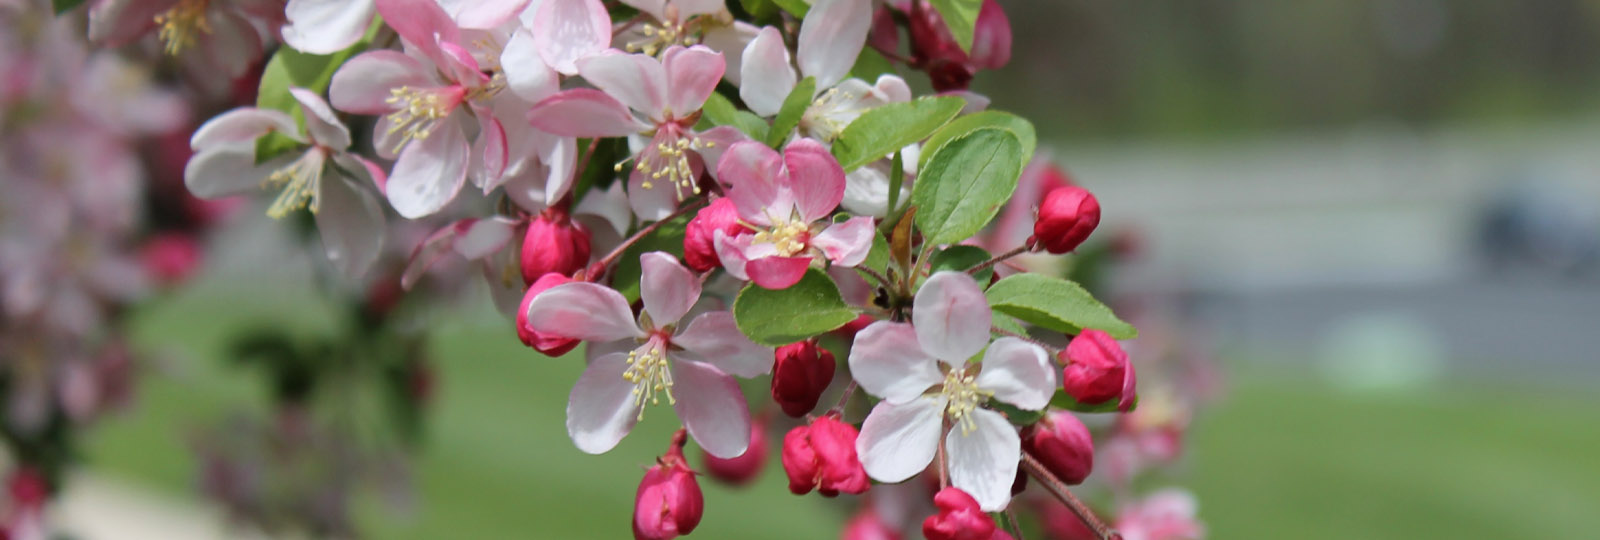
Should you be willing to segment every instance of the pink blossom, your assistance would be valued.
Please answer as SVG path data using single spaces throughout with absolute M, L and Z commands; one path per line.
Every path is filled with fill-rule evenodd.
M 858 457 L 856 446 L 859 434 L 854 427 L 839 420 L 836 414 L 828 414 L 817 418 L 807 425 L 795 427 L 785 435 L 782 454 L 782 463 L 789 480 L 789 490 L 798 495 L 806 494 L 815 489 L 825 497 L 833 497 L 841 493 L 858 494 L 865 493 L 871 485 Z
M 1142 500 L 1125 506 L 1115 522 L 1115 527 L 1125 540 L 1198 540 L 1205 537 L 1205 527 L 1197 519 L 1197 503 L 1193 495 L 1180 489 L 1167 489 L 1153 493 Z
M 934 502 L 938 509 L 938 513 L 927 518 L 923 524 L 923 533 L 927 540 L 990 540 L 997 530 L 996 524 L 970 495 L 957 487 L 946 487 L 935 495 Z

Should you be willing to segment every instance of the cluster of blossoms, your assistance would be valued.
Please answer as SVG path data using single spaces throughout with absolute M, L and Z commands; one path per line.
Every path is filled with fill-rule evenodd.
M 667 404 L 683 426 L 638 487 L 632 530 L 637 539 L 666 539 L 693 532 L 704 511 L 698 479 L 683 450 L 691 439 L 706 455 L 702 471 L 733 483 L 748 481 L 765 463 L 766 427 L 787 424 L 781 462 L 795 494 L 863 495 L 864 508 L 846 527 L 848 538 L 899 538 L 909 528 L 933 539 L 1011 538 L 1018 533 L 1014 498 L 1041 490 L 1067 506 L 1094 538 L 1118 536 L 1067 489 L 1090 475 L 1093 438 L 1073 413 L 1137 413 L 1136 375 L 1120 342 L 1138 333 L 1078 284 L 1023 265 L 1029 258 L 1073 253 L 1100 223 L 1100 204 L 1082 187 L 1028 180 L 1036 140 L 1032 125 L 965 88 L 978 69 L 998 69 L 1010 60 L 1010 26 L 998 3 L 847 0 L 476 0 L 98 0 L 90 6 L 90 37 L 104 44 L 156 44 L 189 66 L 238 77 L 281 41 L 261 75 L 256 105 L 219 114 L 195 131 L 184 181 L 194 194 L 208 198 L 267 190 L 273 218 L 310 211 L 329 259 L 349 277 L 371 276 L 388 243 L 411 252 L 397 282 L 410 289 L 439 262 L 464 259 L 478 266 L 522 342 L 545 356 L 562 356 L 582 345 L 587 367 L 571 389 L 565 427 L 579 450 L 610 452 L 655 405 Z M 751 409 L 737 380 L 769 376 L 774 404 L 789 420 Z M 1193 538 L 1135 521 L 1116 521 L 1125 536 L 1148 540 Z M 435 231 L 415 240 L 391 233 L 390 211 Z M 900 73 L 925 71 L 939 94 L 917 97 Z

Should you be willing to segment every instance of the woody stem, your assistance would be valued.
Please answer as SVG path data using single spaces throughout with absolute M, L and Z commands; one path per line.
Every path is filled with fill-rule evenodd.
M 646 236 L 652 233 L 666 223 L 697 209 L 700 202 L 704 201 L 704 196 L 700 196 L 693 199 L 685 200 L 681 206 L 672 213 L 665 217 L 642 228 L 624 241 L 599 261 L 589 267 L 586 271 L 587 276 L 599 276 L 624 252 Z
M 1003 253 L 967 270 L 968 275 L 974 275 L 1007 259 L 1026 252 L 1030 250 L 1029 245 L 1025 244 L 1010 251 Z
M 1121 540 L 1122 536 L 1099 520 L 1088 506 L 1071 493 L 1067 486 L 1046 469 L 1038 460 L 1025 450 L 1022 454 L 1022 465 L 1029 475 L 1034 477 L 1055 497 L 1062 502 L 1078 517 L 1081 522 L 1093 531 L 1099 540 Z

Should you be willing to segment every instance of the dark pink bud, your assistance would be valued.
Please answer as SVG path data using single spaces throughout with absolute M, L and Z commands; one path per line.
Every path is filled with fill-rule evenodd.
M 862 314 L 850 322 L 833 331 L 833 333 L 848 342 L 853 342 L 854 338 L 857 333 L 876 321 L 871 315 Z
M 703 497 L 692 470 L 687 465 L 681 450 L 686 437 L 681 429 L 674 437 L 673 444 L 666 455 L 657 459 L 658 463 L 647 471 L 637 491 L 633 527 L 635 540 L 669 540 L 692 532 L 702 517 L 704 504 Z
M 776 348 L 774 355 L 775 359 L 771 380 L 771 395 L 787 415 L 798 418 L 813 410 L 822 394 L 832 381 L 836 367 L 835 359 L 831 352 L 818 346 L 815 341 L 803 341 Z
M 1042 200 L 1034 230 L 1035 238 L 1049 253 L 1062 254 L 1075 250 L 1094 230 L 1100 222 L 1100 207 L 1097 200 L 1089 191 L 1077 186 L 1067 186 L 1051 190 Z
M 901 540 L 901 534 L 883 520 L 874 509 L 868 508 L 857 514 L 847 522 L 841 535 L 841 540 Z
M 840 493 L 860 494 L 868 491 L 870 484 L 856 452 L 857 429 L 842 422 L 832 415 L 816 418 L 810 425 L 795 427 L 785 437 L 781 461 L 790 480 L 790 491 L 801 496 L 816 488 L 824 497 L 832 497 Z
M 703 272 L 722 266 L 715 250 L 715 232 L 719 230 L 730 236 L 746 230 L 739 224 L 737 211 L 731 200 L 726 198 L 719 198 L 700 210 L 686 226 L 684 244 L 684 260 L 690 268 L 697 272 Z
M 1123 408 L 1131 404 L 1134 392 L 1134 374 L 1126 354 L 1116 340 L 1102 330 L 1086 329 L 1071 341 L 1060 356 L 1068 364 L 1063 370 L 1063 390 L 1080 403 L 1095 404 L 1121 397 Z
M 925 3 L 908 3 L 907 8 L 910 38 L 913 46 L 912 55 L 915 62 L 924 66 L 934 61 L 941 60 L 963 63 L 967 60 L 966 55 L 961 49 L 938 12 Z
M 974 76 L 974 70 L 963 62 L 954 60 L 936 59 L 928 63 L 927 70 L 931 84 L 937 92 L 944 92 L 964 90 L 968 89 Z
M 590 256 L 590 233 L 583 225 L 570 219 L 564 211 L 550 208 L 530 221 L 527 228 L 521 253 L 521 268 L 525 284 L 531 284 L 545 274 L 554 273 L 570 277 L 588 264 Z
M 894 11 L 887 5 L 882 5 L 874 13 L 868 39 L 868 46 L 885 53 L 898 54 L 898 50 L 900 41 L 899 30 L 894 18 Z M 186 140 L 184 148 L 188 148 Z
M 726 484 L 740 486 L 747 484 L 759 475 L 767 460 L 768 438 L 764 421 L 756 420 L 751 427 L 750 441 L 745 453 L 737 457 L 729 459 L 718 458 L 702 451 L 703 469 L 712 477 Z
M 967 493 L 955 487 L 945 487 L 934 496 L 934 503 L 938 510 L 938 514 L 928 517 L 923 523 L 923 532 L 926 540 L 991 540 L 996 531 L 995 523 L 980 507 L 978 503 Z
M 1008 63 L 1011 55 L 1012 33 L 1008 18 L 1001 6 L 996 0 L 985 0 L 981 8 L 975 24 L 975 30 L 969 58 L 972 66 L 983 69 L 999 69 Z
M 12 504 L 21 509 L 38 510 L 42 507 L 49 495 L 50 489 L 48 480 L 37 469 L 30 467 L 22 467 L 13 471 L 7 483 L 7 490 Z
M 1087 427 L 1075 416 L 1069 412 L 1055 411 L 1028 429 L 1024 436 L 1022 444 L 1024 451 L 1035 458 L 1050 472 L 1060 480 L 1070 485 L 1081 484 L 1092 470 L 1094 450 L 1092 437 Z
M 165 233 L 154 236 L 141 248 L 140 259 L 146 274 L 162 285 L 177 285 L 187 280 L 201 264 L 202 253 L 198 242 L 190 235 L 178 233 Z
M 528 324 L 527 313 L 531 303 L 537 295 L 550 288 L 573 281 L 569 278 L 558 273 L 547 273 L 540 277 L 530 286 L 521 302 L 516 315 L 516 327 L 518 336 L 524 344 L 547 356 L 556 357 L 566 354 L 579 344 L 579 340 L 567 337 L 547 335 L 533 330 Z

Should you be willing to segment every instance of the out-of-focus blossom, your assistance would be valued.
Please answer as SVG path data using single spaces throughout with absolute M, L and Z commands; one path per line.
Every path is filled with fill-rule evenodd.
M 764 421 L 758 419 L 752 426 L 749 446 L 743 454 L 737 457 L 725 459 L 703 453 L 703 467 L 707 474 L 723 483 L 734 486 L 746 486 L 757 477 L 764 468 L 768 457 L 768 435 Z
M 1092 437 L 1087 427 L 1072 413 L 1064 411 L 1054 411 L 1024 432 L 1023 448 L 1058 479 L 1070 485 L 1080 484 L 1088 477 L 1093 467 L 1094 447 Z
M 1119 514 L 1114 526 L 1122 535 L 1125 540 L 1198 540 L 1205 537 L 1205 528 L 1196 518 L 1198 505 L 1193 495 L 1180 489 L 1167 489 L 1150 494 L 1142 500 L 1125 506 Z

